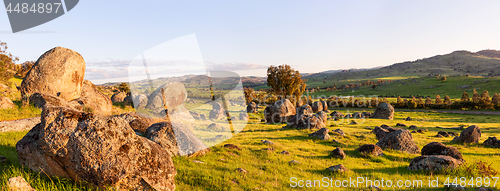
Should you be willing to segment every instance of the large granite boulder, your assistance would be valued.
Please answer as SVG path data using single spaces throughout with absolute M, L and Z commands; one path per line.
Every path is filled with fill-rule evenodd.
M 374 113 L 372 117 L 374 118 L 381 119 L 388 119 L 392 120 L 394 116 L 394 109 L 392 105 L 388 103 L 381 103 L 377 108 Z
M 293 120 L 292 124 L 296 127 L 294 128 L 305 129 L 319 129 L 325 127 L 325 123 L 323 123 L 323 121 L 319 116 L 315 114 L 316 115 L 303 115 L 295 120 Z
M 366 144 L 361 146 L 356 150 L 358 151 L 364 155 L 373 156 L 381 156 L 383 155 L 383 151 L 379 146 L 371 144 Z
M 461 132 L 459 137 L 455 137 L 453 140 L 454 142 L 473 143 L 478 143 L 480 139 L 481 135 L 481 131 L 479 127 L 475 125 L 471 125 L 473 126 L 470 126 Z
M 264 113 L 265 118 L 268 123 L 281 123 L 289 121 L 296 113 L 296 110 L 293 104 L 287 99 L 283 99 L 270 104 L 265 108 Z
M 457 148 L 456 148 L 452 146 L 447 146 L 442 143 L 438 142 L 431 142 L 423 147 L 421 151 L 421 155 L 443 155 L 452 157 L 458 160 L 463 161 L 463 159 L 462 155 Z
M 112 102 L 110 98 L 98 90 L 96 86 L 91 82 L 87 80 L 84 80 L 81 93 L 81 96 L 77 99 L 71 101 L 70 104 L 74 104 L 75 103 L 80 104 L 83 109 L 83 111 L 89 112 L 101 115 L 111 115 L 112 111 Z
M 322 128 L 317 131 L 311 134 L 309 134 L 309 137 L 314 137 L 318 138 L 322 140 L 329 140 L 330 138 L 329 133 L 328 135 L 329 129 L 325 128 Z
M 22 97 L 28 96 L 37 92 L 57 96 L 67 101 L 70 101 L 79 98 L 81 94 L 83 83 L 86 66 L 83 57 L 78 52 L 62 47 L 56 47 L 42 54 L 35 63 L 30 71 L 26 75 L 21 84 L 20 89 Z
M 139 109 L 143 109 L 147 106 L 148 102 L 148 97 L 146 95 L 142 94 L 137 94 L 139 95 L 132 95 L 133 102 L 134 108 Z
M 247 113 L 258 113 L 258 107 L 256 103 L 254 102 L 250 102 L 247 107 Z
M 300 116 L 301 115 L 312 115 L 313 113 L 312 107 L 310 105 L 306 104 L 307 105 L 303 105 L 297 108 L 297 110 L 296 114 Z
M 205 154 L 211 150 L 197 138 L 187 127 L 180 123 L 161 122 L 151 125 L 146 131 L 146 137 L 151 140 L 157 143 L 165 149 L 166 149 L 171 156 L 183 155 L 192 156 L 199 156 Z
M 10 109 L 14 108 L 15 105 L 14 104 L 10 99 L 6 97 L 0 96 L 0 110 L 5 109 Z
M 500 148 L 500 140 L 499 140 L 495 137 L 489 137 L 485 142 L 484 140 L 483 145 L 496 148 Z
M 185 102 L 187 98 L 187 92 L 185 88 L 183 83 L 179 82 L 171 82 L 166 84 L 165 84 L 158 88 L 148 96 L 148 102 L 145 108 L 155 111 L 159 109 L 164 109 L 165 105 L 167 106 L 167 109 L 175 108 Z
M 123 92 L 120 92 L 113 94 L 111 98 L 112 103 L 121 103 L 125 101 L 123 100 L 127 97 L 127 93 Z
M 138 132 L 145 133 L 148 127 L 155 123 L 155 120 L 146 116 L 139 114 L 138 114 L 135 112 L 129 112 L 131 113 L 126 113 L 118 115 L 116 115 L 126 120 L 127 122 L 133 130 Z
M 409 130 L 403 129 L 398 129 L 396 130 L 388 133 L 379 140 L 376 144 L 377 145 L 383 149 L 389 148 L 393 150 L 397 150 L 410 153 L 411 154 L 416 154 L 420 152 L 419 148 L 418 147 L 415 143 L 411 134 Z
M 461 161 L 449 156 L 441 155 L 423 155 L 413 159 L 410 163 L 407 169 L 410 170 L 421 170 L 436 171 L 451 168 L 455 168 L 462 164 L 462 162 Z
M 321 101 L 317 101 L 312 104 L 312 109 L 314 113 L 318 112 L 319 111 L 323 111 L 323 105 Z
M 320 101 L 323 107 L 323 110 L 321 111 L 327 111 L 328 110 L 328 106 L 326 101 Z
M 143 137 L 137 136 L 126 120 L 117 116 L 107 117 L 79 111 L 66 107 L 58 107 L 47 105 L 42 112 L 41 122 L 30 130 L 16 145 L 19 161 L 23 165 L 37 172 L 43 171 L 46 175 L 69 178 L 75 181 L 83 180 L 100 187 L 109 186 L 119 190 L 145 190 L 149 189 L 162 190 L 174 190 L 176 170 L 168 152 L 159 145 Z
M 209 119 L 214 120 L 218 120 L 226 118 L 227 116 L 223 106 L 222 103 L 218 102 L 215 102 L 212 104 L 213 108 L 209 113 Z
M 314 115 L 316 115 L 321 119 L 324 124 L 325 124 L 327 123 L 328 115 L 327 113 L 323 111 L 319 111 L 319 112 Z
M 387 135 L 388 133 L 396 131 L 398 129 L 395 129 L 391 127 L 383 125 L 381 126 L 376 126 L 372 131 L 376 136 L 378 140 L 379 140 Z
M 33 104 L 35 107 L 42 108 L 47 104 L 49 104 L 53 106 L 64 106 L 79 110 L 83 110 L 83 106 L 77 103 L 73 102 L 68 102 L 65 100 L 59 97 L 47 94 L 37 93 L 33 93 L 29 98 L 29 102 Z

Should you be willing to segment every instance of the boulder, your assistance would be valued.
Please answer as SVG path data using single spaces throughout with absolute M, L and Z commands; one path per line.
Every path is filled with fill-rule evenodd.
M 356 112 L 352 114 L 352 118 L 357 118 L 355 119 L 359 118 L 363 118 L 365 117 L 361 114 L 363 113 L 357 112 Z
M 148 102 L 145 109 L 149 109 L 155 111 L 159 109 L 165 109 L 165 105 L 169 110 L 175 108 L 185 102 L 187 98 L 187 92 L 185 88 L 183 83 L 179 82 L 171 82 L 165 84 L 158 88 L 154 91 L 148 96 Z
M 330 115 L 334 120 L 337 119 L 344 117 L 343 116 L 343 114 L 341 112 L 335 111 L 330 114 Z
M 329 129 L 325 128 L 322 128 L 317 131 L 311 134 L 309 134 L 309 137 L 314 137 L 318 138 L 322 140 L 329 140 L 330 138 L 329 133 L 328 135 Z
M 461 161 L 449 156 L 441 155 L 424 155 L 415 158 L 411 161 L 407 169 L 410 170 L 427 170 L 434 171 L 441 170 L 449 168 L 455 168 L 462 164 L 462 162 Z
M 186 127 L 181 123 L 164 122 L 160 122 L 152 125 L 146 130 L 146 138 L 147 138 L 163 147 L 172 156 L 178 156 L 176 155 L 185 156 L 200 156 L 205 154 L 211 150 L 204 144 Z
M 328 106 L 326 101 L 320 101 L 321 105 L 322 103 L 323 110 L 321 111 L 327 111 L 328 110 Z
M 388 133 L 396 131 L 397 130 L 393 128 L 385 125 L 381 125 L 383 126 L 376 126 L 372 131 L 376 136 L 379 140 L 387 135 Z
M 452 146 L 447 146 L 442 143 L 436 142 L 431 142 L 423 147 L 421 151 L 421 155 L 443 155 L 452 157 L 458 160 L 463 161 L 463 159 L 462 155 L 458 150 L 458 149 Z
M 111 98 L 112 103 L 121 103 L 125 101 L 123 100 L 127 97 L 127 93 L 123 92 L 120 92 L 113 94 Z
M 130 92 L 128 92 L 126 97 L 124 98 L 123 103 L 125 105 L 130 106 L 134 106 L 133 101 L 133 97 Z
M 346 155 L 343 150 L 338 147 L 336 149 L 332 151 L 332 156 L 336 158 L 343 159 L 347 158 L 346 157 Z
M 333 134 L 338 134 L 340 136 L 345 136 L 345 134 L 341 129 L 337 129 L 331 132 L 335 133 Z
M 18 120 L 8 121 L 4 121 L 0 122 L 0 132 L 20 131 L 27 131 L 34 127 L 37 124 L 41 122 L 40 117 L 36 117 L 34 118 L 27 118 Z
M 333 172 L 347 172 L 348 170 L 344 165 L 340 164 L 338 165 L 331 166 L 327 169 Z
M 449 137 L 450 136 L 447 132 L 441 131 L 440 130 L 437 134 L 442 136 L 443 137 Z
M 37 92 L 40 93 L 52 95 L 60 97 L 66 101 L 70 101 L 79 98 L 81 95 L 86 66 L 83 57 L 75 51 L 61 47 L 55 47 L 41 55 L 26 75 L 21 84 L 20 89 L 22 97 L 26 97 Z
M 145 133 L 148 128 L 149 127 L 153 124 L 155 123 L 154 119 L 148 117 L 134 112 L 129 112 L 131 113 L 126 113 L 118 115 L 116 115 L 126 120 L 129 124 L 132 129 L 138 132 Z
M 239 120 L 246 121 L 250 120 L 249 119 L 249 117 L 248 113 L 244 112 L 241 112 L 239 115 Z
M 195 121 L 194 117 L 191 114 L 183 102 L 182 104 L 181 104 L 174 108 L 169 109 L 169 116 L 172 121 L 177 122 L 191 122 Z M 164 114 L 164 112 L 161 113 Z
M 500 140 L 499 140 L 495 137 L 489 137 L 485 142 L 484 140 L 483 145 L 496 148 L 500 148 Z
M 14 103 L 8 98 L 6 97 L 0 96 L 0 110 L 7 109 L 11 109 L 15 107 Z
M 309 116 L 307 115 L 303 115 L 302 117 L 298 119 L 296 123 L 294 123 L 295 128 L 304 129 L 318 129 L 323 128 L 325 124 L 324 124 L 322 119 L 320 119 L 318 115 L 313 115 Z
M 70 101 L 70 105 L 80 104 L 83 109 L 83 111 L 97 114 L 102 115 L 111 115 L 112 111 L 112 103 L 111 99 L 97 89 L 97 87 L 89 81 L 88 80 L 84 80 L 81 93 L 81 96 L 77 99 Z
M 258 113 L 258 107 L 256 103 L 254 102 L 250 102 L 247 106 L 247 113 Z
M 216 123 L 213 123 L 211 124 L 206 128 L 210 131 L 223 132 L 229 131 L 225 128 L 226 127 L 220 125 Z
M 410 129 L 417 129 L 417 126 L 415 125 L 411 125 L 407 128 Z
M 470 126 L 461 132 L 459 137 L 455 137 L 453 140 L 454 142 L 473 143 L 478 143 L 480 139 L 481 135 L 481 131 L 479 127 L 475 125 L 471 125 L 473 126 Z
M 362 112 L 362 116 L 366 117 L 364 118 L 368 118 L 372 117 L 372 113 L 370 112 Z
M 133 96 L 133 102 L 134 108 L 139 109 L 143 109 L 147 106 L 148 102 L 148 97 L 146 95 L 140 94 L 139 95 Z
M 406 127 L 406 125 L 401 123 L 397 123 L 396 126 L 397 127 Z
M 361 146 L 356 150 L 358 151 L 364 155 L 373 156 L 383 156 L 383 151 L 379 146 L 371 144 L 366 144 Z
M 414 142 L 413 138 L 409 130 L 403 129 L 397 129 L 396 131 L 390 132 L 388 133 L 379 140 L 376 145 L 377 145 L 383 149 L 389 148 L 393 150 L 397 150 L 410 153 L 411 154 L 416 154 L 420 151 L 418 147 Z
M 8 179 L 8 185 L 10 190 L 15 191 L 36 191 L 35 189 L 30 186 L 28 182 L 22 177 L 20 176 L 16 176 L 18 177 L 13 177 Z
M 121 190 L 142 190 L 146 189 L 167 190 L 174 190 L 176 170 L 168 152 L 159 145 L 143 137 L 137 136 L 125 119 L 116 116 L 107 117 L 79 111 L 66 107 L 49 106 L 44 107 L 41 116 L 41 122 L 30 130 L 16 145 L 19 161 L 21 165 L 28 167 L 37 173 L 41 171 L 48 175 L 69 178 L 75 181 L 83 180 L 101 188 L 105 185 Z
M 323 104 L 319 101 L 317 101 L 312 104 L 312 109 L 314 113 L 318 112 L 319 111 L 323 111 Z
M 75 104 L 73 101 L 70 107 L 70 103 L 63 99 L 59 97 L 47 94 L 37 93 L 33 93 L 29 98 L 29 102 L 33 104 L 35 107 L 42 108 L 47 104 L 51 104 L 53 106 L 64 106 L 73 108 L 78 110 L 82 110 L 84 108 L 79 104 Z
M 270 104 L 265 108 L 264 113 L 265 118 L 268 123 L 281 123 L 289 121 L 296 113 L 296 110 L 292 103 L 287 99 L 283 99 Z
M 226 144 L 225 143 L 224 148 L 238 150 L 242 150 L 239 146 L 232 144 Z
M 226 113 L 221 103 L 219 102 L 214 102 L 213 104 L 213 108 L 209 113 L 209 119 L 212 120 L 218 120 L 223 119 L 227 117 Z
M 297 108 L 297 110 L 296 114 L 300 116 L 303 115 L 312 115 L 313 113 L 312 107 L 310 105 L 306 104 L 307 105 L 303 105 Z
M 407 121 L 412 121 L 412 118 L 410 117 L 408 117 L 404 120 Z
M 327 113 L 323 111 L 319 111 L 318 113 L 315 114 L 319 117 L 317 118 L 320 118 L 325 125 L 327 122 L 328 117 Z
M 377 108 L 374 113 L 373 116 L 373 118 L 382 119 L 388 119 L 392 120 L 394 116 L 394 110 L 393 106 L 388 103 L 381 103 Z

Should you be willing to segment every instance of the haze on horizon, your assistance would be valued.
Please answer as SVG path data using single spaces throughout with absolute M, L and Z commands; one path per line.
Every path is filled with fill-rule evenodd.
M 474 52 L 486 49 L 500 50 L 500 25 L 496 24 L 500 14 L 497 10 L 500 5 L 500 1 L 415 1 L 411 2 L 387 1 L 249 1 L 245 2 L 223 1 L 192 1 L 188 2 L 176 1 L 81 1 L 72 11 L 50 22 L 23 32 L 11 34 L 7 14 L 0 14 L 0 40 L 8 43 L 9 51 L 20 58 L 20 63 L 27 60 L 35 60 L 46 51 L 59 45 L 77 51 L 85 58 L 87 65 L 86 78 L 96 83 L 119 81 L 126 81 L 128 64 L 133 58 L 154 46 L 185 35 L 196 34 L 201 54 L 208 70 L 226 70 L 236 72 L 242 76 L 265 76 L 267 67 L 271 65 L 288 64 L 303 73 L 314 73 L 329 70 L 356 68 L 371 68 L 429 57 L 440 54 L 447 54 L 457 50 L 466 50 Z

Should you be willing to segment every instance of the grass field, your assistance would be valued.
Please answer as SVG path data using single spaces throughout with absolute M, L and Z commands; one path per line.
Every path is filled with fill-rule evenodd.
M 480 144 L 467 145 L 451 143 L 451 137 L 439 138 L 434 137 L 439 130 L 435 126 L 448 127 L 455 127 L 461 125 L 480 125 L 482 132 L 481 143 L 490 136 L 496 136 L 500 131 L 500 116 L 467 115 L 427 112 L 396 112 L 394 120 L 368 119 L 361 121 L 356 125 L 347 125 L 349 121 L 340 124 L 329 122 L 328 127 L 331 131 L 340 127 L 346 134 L 345 138 L 331 134 L 340 144 L 307 137 L 314 130 L 281 129 L 285 124 L 265 124 L 260 122 L 262 113 L 251 116 L 249 123 L 244 130 L 232 138 L 212 147 L 212 151 L 204 156 L 194 158 L 180 157 L 173 158 L 177 170 L 176 185 L 178 190 L 279 190 L 290 189 L 291 177 L 295 177 L 299 180 L 320 180 L 325 177 L 342 180 L 351 177 L 366 177 L 372 180 L 378 179 L 403 180 L 423 180 L 423 188 L 381 188 L 385 190 L 442 190 L 444 180 L 448 177 L 475 177 L 483 175 L 479 169 L 471 168 L 477 162 L 481 161 L 491 165 L 492 169 L 499 170 L 500 166 L 498 160 L 500 153 L 498 149 L 485 147 Z M 384 124 L 393 126 L 397 123 L 404 123 L 408 125 L 415 125 L 427 131 L 422 134 L 413 134 L 416 144 L 421 148 L 429 142 L 438 141 L 458 148 L 466 161 L 466 165 L 458 170 L 454 171 L 432 172 L 413 172 L 406 169 L 410 161 L 419 155 L 408 154 L 386 149 L 383 157 L 364 157 L 354 150 L 364 144 L 373 144 L 377 142 L 375 136 L 366 126 L 372 128 Z M 36 173 L 22 167 L 18 164 L 15 149 L 16 142 L 21 139 L 26 132 L 0 133 L 0 155 L 7 157 L 10 163 L 6 164 L 0 164 L 0 187 L 4 187 L 8 178 L 15 176 L 23 176 L 36 190 L 85 190 L 90 188 L 72 182 L 66 179 L 61 179 L 54 177 L 49 178 L 42 173 Z M 326 168 L 338 164 L 342 164 L 351 171 L 343 174 L 330 173 Z M 329 153 L 337 147 L 342 148 L 348 156 L 343 160 L 332 158 Z M 432 179 L 439 178 L 440 182 L 439 188 L 429 188 L 427 182 L 429 177 Z M 242 150 L 229 150 L 222 146 L 227 143 L 237 144 Z M 275 145 L 263 145 L 260 140 L 271 140 Z M 236 168 L 244 168 L 249 173 L 239 173 Z M 298 160 L 300 164 L 288 164 L 292 160 Z M 412 117 L 414 121 L 403 121 L 408 116 Z M 279 154 L 284 150 L 289 151 L 290 155 Z M 270 147 L 275 149 L 271 151 L 262 149 Z M 351 190 L 362 190 L 365 188 L 351 188 Z M 350 113 L 344 109 L 343 113 Z M 496 189 L 500 188 L 497 182 Z M 299 191 L 307 188 L 298 188 Z

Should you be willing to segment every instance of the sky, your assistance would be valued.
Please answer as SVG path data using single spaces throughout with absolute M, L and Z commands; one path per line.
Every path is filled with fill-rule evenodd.
M 460 50 L 478 51 L 485 49 L 493 49 L 500 50 L 500 10 L 500 1 L 347 1 L 281 0 L 265 1 L 261 0 L 243 1 L 172 1 L 168 0 L 148 1 L 117 1 L 113 0 L 101 1 L 84 0 L 78 3 L 75 8 L 58 18 L 42 25 L 17 33 L 12 33 L 6 11 L 0 11 L 0 41 L 7 42 L 10 52 L 21 59 L 19 63 L 29 60 L 35 60 L 46 51 L 57 46 L 73 49 L 83 56 L 87 65 L 86 78 L 97 84 L 107 82 L 126 81 L 129 71 L 128 66 L 134 59 L 156 46 L 177 39 L 190 36 L 198 49 L 195 54 L 204 63 L 196 70 L 222 70 L 235 72 L 241 76 L 265 76 L 267 67 L 271 65 L 287 64 L 303 73 L 319 72 L 329 70 L 355 68 L 368 68 L 409 61 Z

